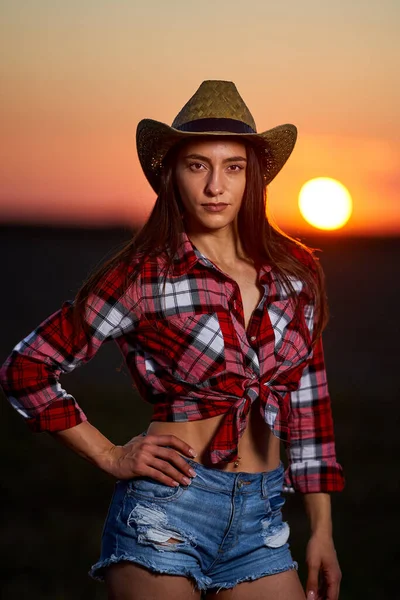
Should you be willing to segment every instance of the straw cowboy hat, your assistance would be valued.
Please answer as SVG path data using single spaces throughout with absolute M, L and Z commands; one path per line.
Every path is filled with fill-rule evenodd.
M 184 106 L 175 118 L 171 126 L 151 119 L 144 119 L 139 122 L 136 135 L 138 156 L 145 175 L 154 190 L 158 194 L 162 167 L 162 162 L 169 149 L 184 138 L 194 138 L 200 135 L 236 136 L 248 140 L 260 148 L 265 166 L 265 178 L 266 184 L 270 183 L 287 161 L 295 145 L 297 134 L 296 126 L 290 124 L 280 125 L 264 132 L 257 134 L 255 121 L 233 82 L 214 80 L 207 80 L 202 83 L 196 92 Z

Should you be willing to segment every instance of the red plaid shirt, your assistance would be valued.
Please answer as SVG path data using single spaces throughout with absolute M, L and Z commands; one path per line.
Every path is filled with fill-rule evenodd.
M 86 318 L 91 334 L 81 332 L 72 342 L 72 302 L 67 301 L 15 347 L 0 371 L 0 382 L 10 402 L 35 431 L 58 431 L 74 426 L 87 419 L 76 400 L 61 387 L 58 377 L 89 361 L 106 341 L 116 340 L 142 397 L 154 405 L 153 421 L 191 421 L 223 414 L 224 418 L 210 445 L 210 457 L 213 464 L 236 460 L 238 441 L 246 426 L 247 418 L 252 403 L 259 397 L 261 415 L 276 436 L 286 443 L 289 463 L 286 473 L 286 487 L 304 492 L 333 491 L 343 488 L 342 469 L 336 461 L 332 418 L 321 338 L 312 349 L 313 308 L 300 280 L 292 280 L 298 299 L 292 303 L 276 271 L 266 264 L 259 268 L 258 279 L 264 293 L 245 331 L 242 301 L 238 284 L 194 248 L 187 236 L 183 235 L 182 244 L 165 281 L 162 276 L 164 263 L 162 258 L 146 259 L 139 270 L 138 278 L 123 292 L 123 268 L 116 268 L 105 278 L 99 292 L 88 299 Z M 137 263 L 133 262 L 128 271 L 137 271 Z

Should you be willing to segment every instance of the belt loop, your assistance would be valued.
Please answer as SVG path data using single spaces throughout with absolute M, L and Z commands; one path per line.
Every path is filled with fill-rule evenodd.
M 267 472 L 263 472 L 262 474 L 261 487 L 261 493 L 263 498 L 267 498 L 269 494 L 268 493 L 268 477 Z

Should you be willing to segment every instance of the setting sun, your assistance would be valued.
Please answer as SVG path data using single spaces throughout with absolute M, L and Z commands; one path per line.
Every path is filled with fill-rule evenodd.
M 320 177 L 308 181 L 302 187 L 299 194 L 299 208 L 303 217 L 308 223 L 317 228 L 327 230 L 333 230 L 338 229 L 344 226 L 350 218 L 352 211 L 352 199 L 350 194 L 346 187 L 338 181 L 334 179 L 325 177 Z

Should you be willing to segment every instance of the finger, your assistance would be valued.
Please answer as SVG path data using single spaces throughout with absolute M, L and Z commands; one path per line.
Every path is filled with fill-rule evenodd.
M 193 457 L 197 456 L 196 451 L 188 444 L 176 436 L 174 435 L 147 435 L 148 440 L 157 445 L 162 446 L 169 446 L 178 450 L 184 454 L 188 456 Z
M 317 596 L 319 584 L 318 586 L 319 570 L 319 566 L 309 565 L 308 568 L 308 577 L 306 586 L 307 600 L 317 600 L 318 594 Z
M 327 600 L 338 600 L 339 596 L 340 584 L 340 579 L 336 578 L 326 583 L 326 594 L 325 596 Z
M 167 476 L 172 480 L 185 485 L 190 485 L 191 479 L 180 472 L 169 462 L 160 459 L 154 458 L 151 463 L 151 467 L 153 467 Z
M 341 579 L 341 571 L 337 561 L 332 562 L 324 567 L 322 575 L 321 590 L 322 592 L 321 597 L 325 600 L 338 600 L 339 596 L 340 585 Z
M 172 463 L 178 468 L 181 472 L 190 477 L 196 477 L 196 472 L 192 467 L 177 451 L 159 446 L 155 446 L 154 452 L 154 456 L 156 456 Z
M 155 468 L 147 467 L 144 474 L 145 476 L 150 478 L 163 484 L 171 487 L 175 487 L 179 486 L 179 482 L 160 471 Z

